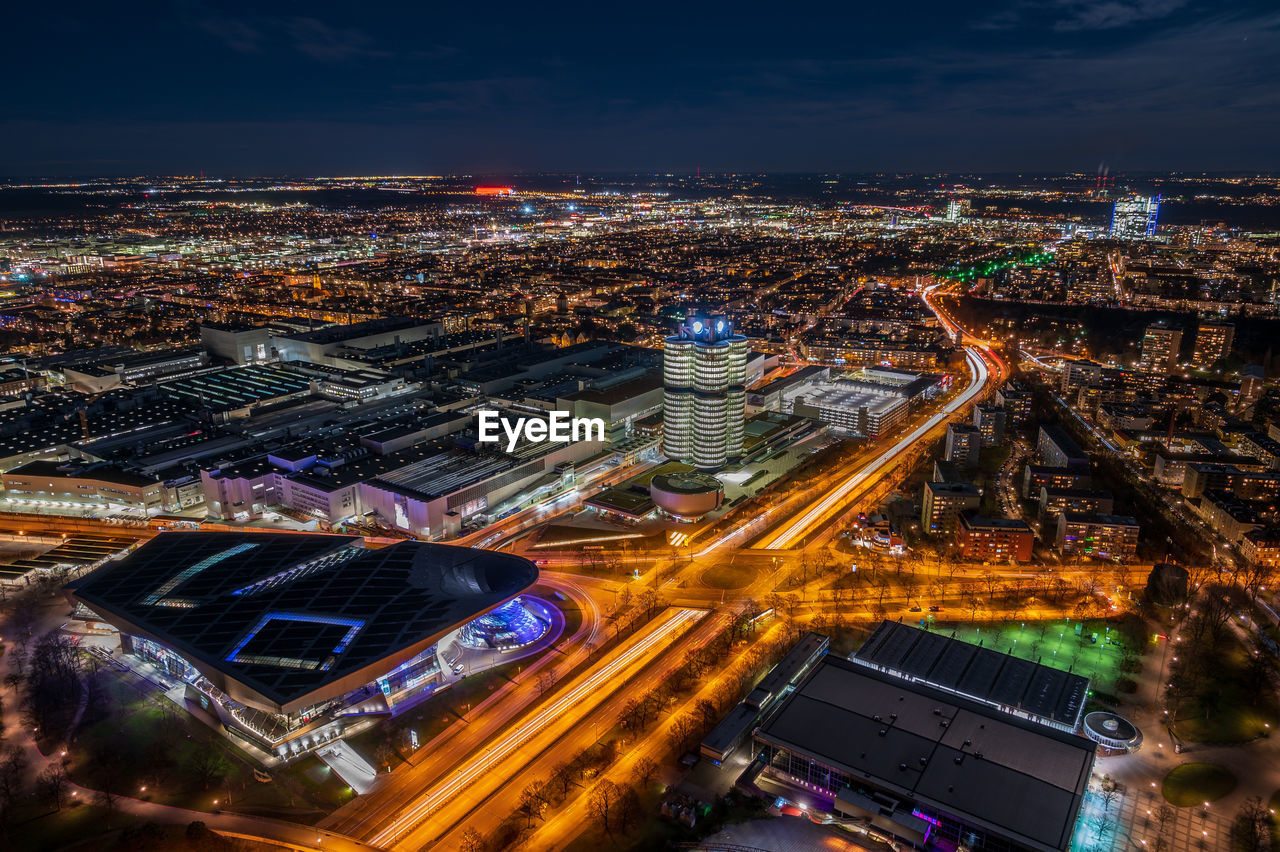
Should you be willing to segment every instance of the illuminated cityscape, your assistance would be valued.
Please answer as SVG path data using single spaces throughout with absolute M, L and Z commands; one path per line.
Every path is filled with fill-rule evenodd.
M 1280 39 L 1274 8 L 1084 0 L 1070 3 L 858 8 L 757 17 L 729 7 L 576 14 L 547 9 L 385 7 L 376 17 L 322 2 L 303 11 L 224 5 L 14 10 L 0 190 L 0 849 L 129 851 L 788 852 L 1264 852 L 1280 846 L 1280 271 L 1280 141 L 1273 121 Z

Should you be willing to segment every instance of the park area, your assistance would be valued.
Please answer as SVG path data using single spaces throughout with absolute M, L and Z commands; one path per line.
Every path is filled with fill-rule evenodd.
M 1180 764 L 1168 773 L 1162 783 L 1162 792 L 1165 799 L 1171 804 L 1177 807 L 1192 807 L 1211 803 L 1220 799 L 1232 792 L 1237 787 L 1238 779 L 1229 770 L 1215 764 L 1198 762 Z
M 1095 694 L 1101 693 L 1114 700 L 1118 693 L 1132 691 L 1132 673 L 1140 667 L 1140 658 L 1146 647 L 1141 640 L 1145 632 L 1134 616 L 1121 619 L 1066 619 L 1050 621 L 1019 621 L 979 624 L 934 625 L 931 629 L 939 633 L 954 634 L 957 639 L 1088 677 Z
M 134 674 L 104 670 L 94 675 L 101 697 L 67 749 L 68 773 L 72 779 L 91 788 L 194 810 L 207 810 L 229 806 L 238 811 L 309 822 L 351 798 L 351 790 L 323 763 L 311 756 L 272 769 L 270 783 L 254 779 L 255 762 L 227 738 L 143 684 Z M 58 744 L 44 743 L 47 752 Z
M 1186 654 L 1187 659 L 1170 665 L 1170 699 L 1174 732 L 1182 739 L 1193 742 L 1224 744 L 1248 742 L 1268 735 L 1280 722 L 1280 708 L 1274 690 L 1270 688 L 1265 659 L 1233 639 L 1212 652 L 1200 650 L 1201 660 L 1194 659 L 1195 652 Z

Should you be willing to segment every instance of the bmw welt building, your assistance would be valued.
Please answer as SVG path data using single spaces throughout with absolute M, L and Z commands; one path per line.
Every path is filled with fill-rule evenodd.
M 271 533 L 168 532 L 157 537 L 124 558 L 69 584 L 68 596 L 119 632 L 121 653 L 147 660 L 172 680 L 184 682 L 187 700 L 216 715 L 225 727 L 270 753 L 286 757 L 339 733 L 347 723 L 372 713 L 386 713 L 436 687 L 442 680 L 437 648 L 443 638 L 513 647 L 536 640 L 550 626 L 551 614 L 541 602 L 520 598 L 538 579 L 534 564 L 511 554 L 408 541 L 377 550 L 364 548 L 360 537 Z

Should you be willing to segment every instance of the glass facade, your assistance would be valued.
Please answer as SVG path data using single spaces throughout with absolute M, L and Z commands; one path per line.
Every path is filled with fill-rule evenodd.
M 681 324 L 679 333 L 666 339 L 664 349 L 664 428 L 663 451 L 670 458 L 708 470 L 718 469 L 742 454 L 745 413 L 745 388 L 748 345 L 745 338 L 733 333 L 732 324 L 724 318 L 694 315 Z

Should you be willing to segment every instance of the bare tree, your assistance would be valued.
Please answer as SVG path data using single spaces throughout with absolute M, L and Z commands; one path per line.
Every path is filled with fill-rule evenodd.
M 24 780 L 26 776 L 27 760 L 21 748 L 16 745 L 11 745 L 0 751 L 0 821 L 7 823 L 14 807 L 24 792 Z
M 533 819 L 541 817 L 543 806 L 547 803 L 543 793 L 543 785 L 539 782 L 535 781 L 530 783 L 521 791 L 519 802 L 519 809 L 525 814 L 531 826 Z
M 69 789 L 69 782 L 65 770 L 59 764 L 49 764 L 38 778 L 38 783 L 41 794 L 58 812 L 64 807 Z
M 460 852 L 483 852 L 486 848 L 486 844 L 484 839 L 476 829 L 472 827 L 468 827 L 462 833 L 460 838 L 459 849 Z
M 706 699 L 699 699 L 696 703 L 695 708 L 696 712 L 700 715 L 703 729 L 709 729 L 715 725 L 719 715 L 718 710 L 712 702 Z
M 643 808 L 637 791 L 629 786 L 622 789 L 619 799 L 615 807 L 617 815 L 617 822 L 622 832 L 627 832 L 640 821 Z
M 618 720 L 621 725 L 637 735 L 643 726 L 642 719 L 642 713 L 644 705 L 643 699 L 631 698 L 625 702 L 618 715 Z
M 109 788 L 105 787 L 96 791 L 94 795 L 94 803 L 105 812 L 106 822 L 106 826 L 109 828 L 111 824 L 111 819 L 118 806 L 118 795 Z
M 602 779 L 590 792 L 588 800 L 588 808 L 593 818 L 606 833 L 611 833 L 611 826 L 610 817 L 621 796 L 621 792 L 616 784 L 608 779 Z
M 215 783 L 221 780 L 231 768 L 229 763 L 219 748 L 213 747 L 199 749 L 194 752 L 188 767 L 193 776 L 202 783 L 204 789 L 208 789 Z
M 670 741 L 673 748 L 679 752 L 683 752 L 688 749 L 693 736 L 697 728 L 697 724 L 691 714 L 687 712 L 677 717 L 673 720 L 670 732 Z
M 635 776 L 639 781 L 642 787 L 648 787 L 657 774 L 659 767 L 653 760 L 646 756 L 642 756 L 636 762 L 634 766 Z
M 1271 815 L 1269 810 L 1258 796 L 1251 796 L 1239 807 L 1232 829 L 1232 833 L 1236 848 L 1244 852 L 1266 852 L 1270 849 Z

